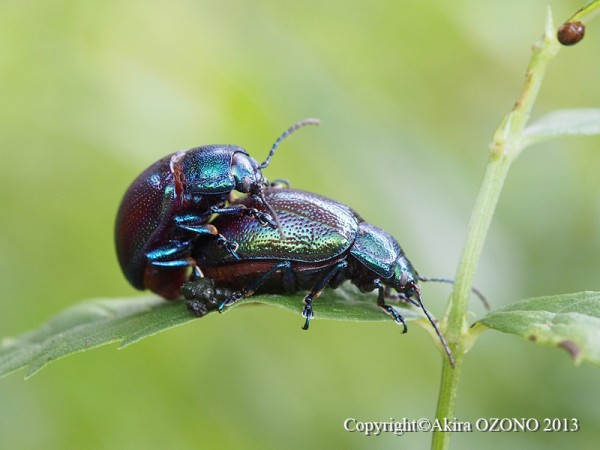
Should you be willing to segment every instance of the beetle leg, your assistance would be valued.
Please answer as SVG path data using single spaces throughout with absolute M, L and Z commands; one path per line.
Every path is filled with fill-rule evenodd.
M 221 246 L 231 254 L 236 260 L 240 260 L 240 258 L 238 254 L 237 255 L 237 250 L 239 246 L 237 242 L 230 241 L 226 239 L 223 235 L 219 234 L 218 234 L 216 242 L 219 246 Z
M 191 267 L 193 272 L 193 279 L 203 278 L 204 276 L 201 270 L 194 259 L 190 257 L 186 257 L 180 259 L 159 261 L 161 260 L 150 260 L 149 263 L 154 266 L 175 268 L 180 267 Z
M 208 220 L 209 216 L 202 217 L 191 214 L 184 215 L 175 216 L 174 220 L 177 226 L 182 229 L 189 231 L 199 235 L 211 235 L 216 236 L 218 233 L 216 227 L 210 224 L 204 223 Z
M 273 275 L 278 271 L 291 271 L 291 261 L 284 261 L 278 264 L 277 264 L 261 275 L 248 286 L 240 291 L 235 292 L 229 296 L 222 302 L 218 308 L 218 312 L 222 312 L 224 308 L 234 303 L 241 298 L 249 297 Z
M 263 226 L 270 226 L 273 230 L 278 227 L 269 214 L 261 212 L 255 208 L 249 208 L 244 205 L 234 205 L 229 207 L 220 208 L 216 206 L 211 207 L 210 211 L 215 214 L 226 215 L 244 215 L 249 217 L 254 218 Z
M 200 223 L 196 223 L 197 220 L 201 220 L 198 217 L 191 215 L 177 217 L 176 220 L 177 226 L 185 230 L 193 232 L 199 235 L 203 235 L 214 236 L 218 245 L 226 249 L 236 260 L 240 259 L 239 255 L 236 252 L 238 247 L 238 243 L 227 240 L 223 235 L 219 234 L 216 228 L 212 224 Z
M 276 229 L 277 227 L 276 223 L 272 219 L 270 215 L 266 213 L 263 213 L 254 208 L 247 208 L 241 212 L 248 217 L 255 218 L 259 222 L 261 226 L 269 226 L 273 229 Z
M 345 260 L 338 263 L 329 271 L 325 275 L 310 292 L 304 299 L 304 303 L 305 305 L 302 314 L 306 319 L 304 326 L 301 328 L 304 330 L 308 330 L 311 318 L 315 316 L 312 307 L 312 303 L 314 299 L 319 297 L 322 292 L 334 276 L 347 267 L 349 264 Z
M 420 307 L 420 305 L 414 299 L 407 297 L 404 293 L 392 292 L 391 287 L 389 286 L 385 286 L 385 295 L 384 293 L 385 298 L 394 300 L 399 301 L 405 303 L 410 303 L 416 306 Z
M 191 241 L 181 241 L 173 240 L 146 253 L 146 257 L 149 263 L 154 266 L 175 268 L 180 267 L 192 267 L 193 271 L 193 276 L 196 278 L 201 278 L 204 276 L 194 259 L 189 256 L 189 253 L 191 249 Z
M 290 188 L 290 184 L 289 180 L 285 179 L 276 179 L 271 182 L 268 185 L 269 188 Z
M 407 325 L 403 316 L 398 313 L 393 307 L 385 303 L 385 288 L 380 279 L 374 280 L 374 284 L 378 289 L 378 294 L 377 303 L 379 307 L 380 307 L 395 320 L 396 323 L 403 325 L 403 333 L 407 333 Z

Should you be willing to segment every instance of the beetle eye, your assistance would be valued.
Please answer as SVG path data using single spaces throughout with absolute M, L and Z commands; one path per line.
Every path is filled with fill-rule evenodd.
M 241 189 L 242 187 L 242 192 L 246 193 L 250 192 L 252 185 L 252 183 L 249 177 L 244 177 L 242 180 L 242 184 Z
M 406 285 L 408 280 L 408 276 L 406 272 L 402 272 L 400 279 L 400 284 L 401 286 L 405 286 Z

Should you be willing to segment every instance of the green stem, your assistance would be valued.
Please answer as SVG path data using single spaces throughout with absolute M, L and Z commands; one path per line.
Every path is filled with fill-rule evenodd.
M 455 360 L 455 366 L 453 369 L 446 358 L 444 361 L 436 417 L 441 420 L 445 418 L 453 419 L 454 415 L 459 378 L 462 369 L 463 357 L 467 348 L 466 338 L 468 331 L 466 316 L 467 301 L 470 295 L 471 285 L 489 226 L 511 161 L 511 159 L 504 154 L 501 158 L 491 158 L 487 168 L 480 192 L 476 202 L 469 227 L 468 237 L 463 252 L 456 280 L 455 288 L 450 312 L 448 316 L 448 325 L 446 336 Z M 447 449 L 451 434 L 435 431 L 433 435 L 432 449 Z
M 464 355 L 470 344 L 467 320 L 467 308 L 476 269 L 504 182 L 511 164 L 520 152 L 523 132 L 541 85 L 548 63 L 556 54 L 560 46 L 556 40 L 550 11 L 544 37 L 534 47 L 521 94 L 510 113 L 504 119 L 496 131 L 490 150 L 490 156 L 482 185 L 473 210 L 468 229 L 467 237 L 458 267 L 454 289 L 445 315 L 446 329 L 446 337 L 455 359 L 455 367 L 450 366 L 448 359 L 444 359 L 436 418 L 441 421 L 445 418 L 452 420 L 455 416 L 456 397 Z M 437 450 L 448 448 L 451 434 L 434 430 L 432 448 Z
M 568 21 L 579 21 L 585 18 L 590 19 L 597 14 L 600 9 L 600 1 L 594 0 L 595 1 L 590 1 L 574 14 Z

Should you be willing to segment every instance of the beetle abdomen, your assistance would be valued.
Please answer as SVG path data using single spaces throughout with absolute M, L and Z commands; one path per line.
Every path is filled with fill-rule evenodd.
M 309 290 L 314 287 L 323 276 L 330 269 L 331 265 L 345 258 L 344 256 L 320 263 L 296 261 L 290 263 L 290 273 L 285 274 L 280 271 L 269 278 L 259 289 L 258 293 L 292 293 L 302 290 Z M 214 282 L 217 286 L 232 289 L 240 289 L 246 287 L 279 262 L 275 260 L 255 260 L 251 261 L 240 261 L 235 263 L 203 268 L 204 274 Z
M 115 227 L 115 240 L 118 258 L 122 269 L 128 281 L 139 290 L 144 288 L 143 276 L 146 263 L 146 252 L 149 246 L 161 238 L 172 224 L 164 218 L 172 216 L 175 205 L 174 179 L 169 166 L 172 154 L 156 162 L 138 176 L 128 189 L 122 201 L 117 215 Z

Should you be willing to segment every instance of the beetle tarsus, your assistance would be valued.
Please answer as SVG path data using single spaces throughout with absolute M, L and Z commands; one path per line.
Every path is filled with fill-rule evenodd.
M 236 301 L 245 296 L 245 292 L 243 291 L 239 291 L 232 294 L 223 301 L 219 306 L 217 310 L 220 314 L 227 307 L 235 303 Z
M 239 246 L 237 242 L 230 241 L 226 239 L 223 235 L 219 234 L 217 237 L 217 244 L 221 246 L 231 254 L 236 260 L 240 260 L 241 259 L 239 255 L 237 254 L 237 250 Z
M 269 214 L 261 212 L 254 208 L 247 208 L 243 210 L 243 214 L 247 215 L 249 217 L 255 218 L 261 226 L 269 226 L 273 229 L 278 229 L 277 225 Z
M 305 323 L 302 328 L 303 330 L 307 330 L 309 329 L 310 321 L 311 318 L 310 317 L 306 317 L 306 319 Z
M 290 188 L 291 185 L 289 180 L 285 179 L 276 179 L 271 182 L 268 185 L 269 188 Z
M 307 297 L 305 300 L 305 305 L 303 309 L 302 316 L 306 318 L 305 325 L 301 328 L 304 330 L 308 330 L 309 328 L 311 318 L 315 317 L 314 316 L 314 313 L 312 307 L 312 298 Z
M 404 325 L 403 326 L 403 330 L 402 332 L 403 334 L 407 333 L 407 325 L 405 320 L 403 316 L 398 313 L 392 306 L 385 304 L 381 305 L 380 305 L 384 310 L 384 311 L 392 317 L 396 323 Z

